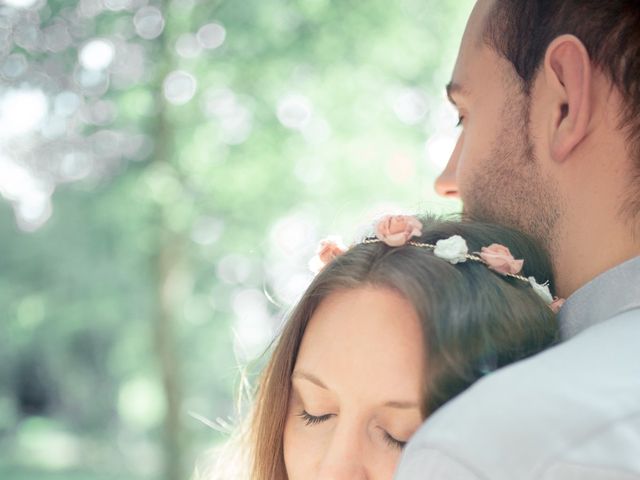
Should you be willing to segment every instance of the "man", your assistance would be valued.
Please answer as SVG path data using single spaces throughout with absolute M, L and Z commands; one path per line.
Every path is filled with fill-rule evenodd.
M 564 342 L 546 352 L 490 375 L 430 417 L 406 447 L 396 478 L 402 480 L 640 479 L 640 1 L 631 0 L 478 0 L 470 17 L 447 93 L 459 112 L 462 129 L 454 154 L 435 187 L 443 195 L 460 196 L 469 215 L 521 228 L 547 245 L 555 265 L 557 294 L 568 299 L 558 316 Z

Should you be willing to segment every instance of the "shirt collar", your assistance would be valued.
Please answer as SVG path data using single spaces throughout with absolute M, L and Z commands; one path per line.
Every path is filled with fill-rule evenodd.
M 619 265 L 601 274 L 586 284 L 569 297 L 561 309 L 558 316 L 562 337 L 566 340 L 594 325 L 626 311 L 640 307 L 640 255 Z

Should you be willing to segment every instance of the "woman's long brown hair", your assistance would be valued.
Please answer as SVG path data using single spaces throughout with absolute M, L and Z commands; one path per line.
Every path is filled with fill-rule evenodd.
M 285 324 L 258 385 L 249 430 L 251 480 L 287 480 L 283 448 L 283 437 L 291 388 L 291 376 L 306 327 L 314 312 L 322 300 L 335 291 L 373 285 L 392 289 L 400 293 L 412 303 L 420 319 L 426 348 L 425 368 L 423 413 L 425 417 L 490 371 L 543 350 L 556 342 L 558 333 L 555 317 L 550 310 L 525 282 L 498 276 L 483 265 L 474 262 L 452 265 L 436 257 L 427 249 L 410 246 L 392 248 L 380 243 L 357 245 L 331 263 L 314 279 Z M 454 222 L 422 217 L 424 232 L 419 241 L 429 243 L 457 234 L 465 238 L 471 251 L 479 251 L 482 246 L 499 243 L 508 247 L 516 258 L 525 258 L 524 276 L 533 276 L 540 281 L 553 280 L 548 256 L 526 235 L 494 225 L 474 222 Z

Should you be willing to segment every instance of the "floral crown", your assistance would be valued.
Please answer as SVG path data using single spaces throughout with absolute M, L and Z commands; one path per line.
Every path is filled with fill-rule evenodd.
M 422 224 L 416 217 L 403 215 L 388 215 L 379 220 L 375 229 L 375 236 L 365 238 L 361 244 L 384 243 L 391 247 L 399 247 L 409 245 L 432 250 L 434 255 L 454 265 L 460 263 L 471 261 L 483 264 L 496 273 L 528 283 L 536 294 L 557 314 L 565 299 L 553 297 L 549 289 L 548 282 L 538 283 L 534 277 L 521 275 L 524 260 L 514 258 L 507 247 L 500 244 L 495 243 L 487 247 L 482 247 L 480 252 L 474 252 L 470 253 L 465 239 L 458 235 L 454 235 L 446 239 L 439 240 L 434 244 L 418 242 L 411 239 L 422 235 Z M 347 249 L 338 237 L 330 237 L 321 241 L 316 254 L 310 263 L 310 267 L 316 274 L 337 257 L 345 253 Z

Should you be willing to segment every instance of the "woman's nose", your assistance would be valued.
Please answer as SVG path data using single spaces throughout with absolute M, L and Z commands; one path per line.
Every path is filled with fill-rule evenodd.
M 316 480 L 367 480 L 365 461 L 363 453 L 363 439 L 359 437 L 366 435 L 366 432 L 359 432 L 356 428 L 345 426 L 346 428 L 339 426 L 334 430 L 333 435 L 322 460 L 317 475 Z
M 435 189 L 438 194 L 444 197 L 451 198 L 460 198 L 456 175 L 457 169 L 457 152 L 458 148 L 457 145 L 444 170 L 436 180 L 435 183 Z
M 366 480 L 367 478 L 364 468 L 355 462 L 342 462 L 338 463 L 334 463 L 330 465 L 323 465 L 316 480 Z

